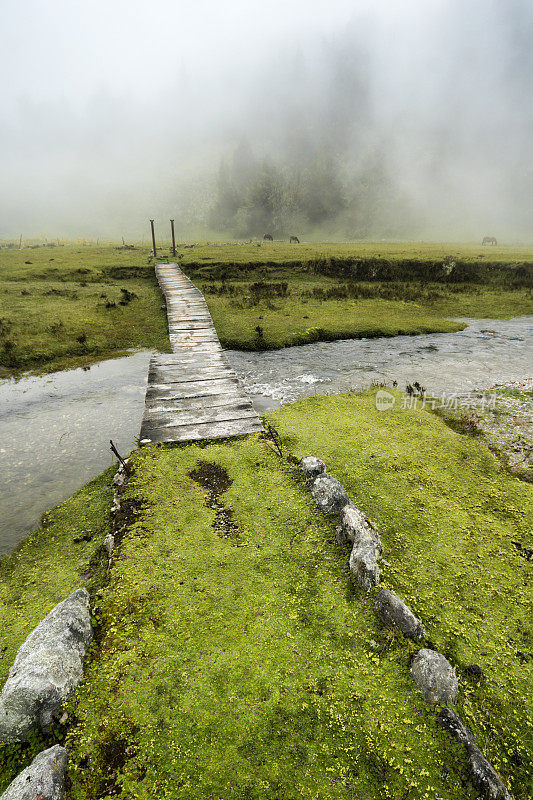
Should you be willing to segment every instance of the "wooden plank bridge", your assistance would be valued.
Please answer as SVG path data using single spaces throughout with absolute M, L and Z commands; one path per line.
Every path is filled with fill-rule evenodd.
M 156 274 L 166 302 L 171 354 L 154 353 L 150 362 L 144 414 L 141 427 L 140 445 L 152 442 L 181 442 L 238 436 L 263 430 L 259 418 L 233 370 L 229 366 L 215 330 L 207 305 L 201 293 L 182 272 L 176 264 L 156 264 Z

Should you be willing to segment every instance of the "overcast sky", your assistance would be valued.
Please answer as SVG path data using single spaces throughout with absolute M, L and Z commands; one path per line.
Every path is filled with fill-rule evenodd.
M 377 141 L 384 148 L 399 185 L 427 221 L 430 235 L 462 238 L 501 231 L 515 239 L 527 239 L 532 227 L 533 187 L 533 3 L 529 0 L 305 0 L 258 2 L 229 0 L 4 0 L 0 63 L 3 79 L 0 155 L 1 200 L 0 237 L 44 235 L 139 236 L 148 218 L 179 217 L 178 227 L 201 222 L 218 162 L 245 136 L 255 150 L 275 156 L 289 128 L 318 137 L 354 163 Z M 341 143 L 331 130 L 345 114 L 350 120 Z M 334 92 L 331 80 L 332 63 L 339 74 Z

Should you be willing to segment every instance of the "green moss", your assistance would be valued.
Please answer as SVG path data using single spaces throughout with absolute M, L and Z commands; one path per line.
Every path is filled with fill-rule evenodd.
M 65 502 L 45 514 L 40 529 L 26 538 L 13 554 L 0 560 L 0 686 L 4 683 L 19 647 L 27 636 L 53 607 L 82 584 L 93 593 L 101 586 L 105 575 L 100 549 L 106 534 L 112 494 L 108 485 L 115 470 L 109 469 Z M 34 734 L 25 745 L 0 745 L 0 794 L 19 771 L 28 765 L 37 752 L 65 738 L 65 729 L 60 727 L 49 738 Z
M 101 592 L 103 639 L 91 662 L 74 710 L 80 724 L 71 733 L 73 798 L 119 797 L 226 798 L 435 798 L 475 798 L 475 791 L 463 784 L 464 754 L 436 724 L 410 679 L 408 664 L 416 646 L 381 628 L 372 610 L 372 597 L 358 590 L 347 570 L 348 552 L 340 552 L 334 540 L 333 521 L 318 514 L 296 466 L 277 457 L 259 436 L 245 439 L 185 446 L 150 446 L 134 454 L 135 473 L 126 490 L 138 508 L 121 546 L 108 586 Z M 426 624 L 430 644 L 445 653 L 457 668 L 461 685 L 460 712 L 471 725 L 482 748 L 521 800 L 529 796 L 531 761 L 527 745 L 531 731 L 530 664 L 516 655 L 529 647 L 530 594 L 524 588 L 529 564 L 516 551 L 510 539 L 530 541 L 532 489 L 503 472 L 495 458 L 477 443 L 450 430 L 441 421 L 423 410 L 377 412 L 372 394 L 307 399 L 268 416 L 281 433 L 288 452 L 318 454 L 380 528 L 389 562 L 383 582 L 401 594 Z M 226 469 L 233 484 L 219 499 L 233 512 L 241 537 L 224 539 L 214 530 L 215 511 L 205 505 L 205 491 L 188 474 L 206 460 Z M 486 679 L 474 684 L 467 666 L 479 664 Z
M 99 568 L 98 549 L 107 530 L 110 470 L 45 517 L 43 527 L 1 564 L 1 670 L 4 679 L 20 643 L 52 606 L 85 580 L 98 610 L 98 645 L 88 658 L 86 680 L 69 706 L 72 800 L 92 800 L 103 796 L 195 798 L 433 798 L 474 800 L 476 794 L 464 781 L 464 754 L 440 728 L 410 680 L 409 661 L 417 646 L 382 628 L 372 610 L 373 596 L 360 591 L 347 570 L 348 551 L 340 551 L 334 540 L 334 521 L 319 514 L 293 461 L 279 458 L 259 435 L 244 439 L 184 446 L 150 446 L 134 453 L 135 473 L 125 491 L 130 500 L 129 526 L 108 579 Z M 372 393 L 303 400 L 268 416 L 281 434 L 286 455 L 318 454 L 380 529 L 390 567 L 384 569 L 383 584 L 396 590 L 425 622 L 429 644 L 446 654 L 457 669 L 461 688 L 459 710 L 474 731 L 480 745 L 519 800 L 529 797 L 531 785 L 531 629 L 531 592 L 527 587 L 529 564 L 511 542 L 531 547 L 532 488 L 506 473 L 482 444 L 456 433 L 425 409 L 376 411 Z M 226 469 L 232 483 L 218 500 L 231 510 L 240 535 L 226 538 L 215 526 L 215 510 L 207 506 L 205 489 L 188 475 L 205 461 Z M 0 791 L 41 748 L 66 737 L 63 729 L 47 739 L 35 736 L 27 747 L 0 747 Z M 482 681 L 468 666 L 480 666 Z

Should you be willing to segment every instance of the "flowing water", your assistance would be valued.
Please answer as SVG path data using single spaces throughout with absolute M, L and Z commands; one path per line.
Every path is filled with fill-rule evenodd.
M 111 463 L 108 440 L 113 439 L 120 452 L 129 452 L 135 445 L 143 413 L 149 353 L 143 352 L 90 367 L 14 381 L 0 381 L 0 555 L 10 551 L 38 522 L 43 511 L 60 502 Z M 469 326 L 464 332 L 320 343 L 264 353 L 227 352 L 228 359 L 243 381 L 258 410 L 265 411 L 307 395 L 332 393 L 369 386 L 372 381 L 396 382 L 402 390 L 407 382 L 419 381 L 432 394 L 462 394 L 531 375 L 533 364 L 533 317 L 521 317 L 506 321 L 490 320 L 467 320 Z
M 461 320 L 468 323 L 468 328 L 460 332 L 319 343 L 264 353 L 227 352 L 231 365 L 240 376 L 258 411 L 268 410 L 311 394 L 327 394 L 368 387 L 373 382 L 396 382 L 402 391 L 406 384 L 417 381 L 434 395 L 463 395 L 477 389 L 486 389 L 497 384 L 528 377 L 533 371 L 533 317 L 520 317 L 510 320 Z

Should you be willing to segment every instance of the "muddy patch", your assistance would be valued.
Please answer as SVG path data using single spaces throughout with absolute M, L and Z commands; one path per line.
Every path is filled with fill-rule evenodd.
M 210 462 L 199 462 L 196 468 L 189 473 L 189 477 L 202 486 L 207 493 L 206 506 L 215 512 L 213 527 L 218 536 L 236 546 L 244 546 L 245 542 L 240 533 L 239 528 L 234 519 L 234 512 L 230 509 L 226 508 L 219 498 L 233 483 L 226 470 L 218 464 Z

